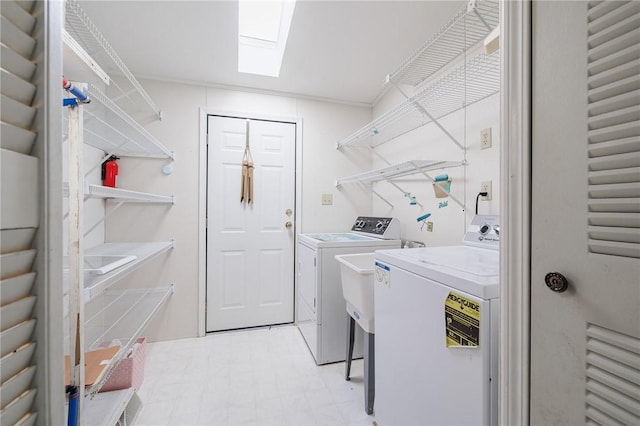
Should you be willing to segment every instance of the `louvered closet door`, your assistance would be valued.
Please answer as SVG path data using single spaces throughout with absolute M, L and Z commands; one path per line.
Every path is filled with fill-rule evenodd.
M 531 425 L 621 424 L 640 425 L 640 2 L 540 2 L 533 3 L 533 146 L 531 322 Z M 548 272 L 560 272 L 569 281 L 568 290 L 554 293 L 544 282 Z
M 0 381 L 1 425 L 26 424 L 36 419 L 32 407 L 36 392 L 32 385 L 36 370 L 34 357 L 35 345 L 33 334 L 36 321 L 32 316 L 36 297 L 31 295 L 36 276 L 33 263 L 37 253 L 34 238 L 38 222 L 38 159 L 31 155 L 37 134 L 32 130 L 37 109 L 32 103 L 37 89 L 32 82 L 36 67 L 31 60 L 36 43 L 32 35 L 37 21 L 30 13 L 32 2 L 2 1 L 0 7 L 1 16 L 0 89 L 1 94 L 0 119 L 1 132 L 0 153 L 0 303 Z

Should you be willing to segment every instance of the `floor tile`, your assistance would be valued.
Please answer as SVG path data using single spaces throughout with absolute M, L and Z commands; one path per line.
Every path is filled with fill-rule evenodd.
M 190 426 L 201 425 L 314 426 L 372 426 L 375 417 L 365 414 L 362 373 L 363 367 L 362 360 L 353 360 L 350 381 L 344 380 L 344 363 L 317 366 L 297 328 L 292 325 L 235 332 L 217 333 L 198 338 L 148 344 L 144 383 L 139 392 L 144 407 L 137 420 L 136 425 L 177 425 Z

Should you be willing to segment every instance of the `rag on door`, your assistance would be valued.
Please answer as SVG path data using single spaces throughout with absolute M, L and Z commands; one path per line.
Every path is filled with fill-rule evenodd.
M 249 120 L 246 121 L 246 144 L 243 156 L 242 165 L 242 173 L 241 196 L 241 202 L 252 203 L 253 201 L 253 176 L 254 164 L 250 149 L 249 138 Z

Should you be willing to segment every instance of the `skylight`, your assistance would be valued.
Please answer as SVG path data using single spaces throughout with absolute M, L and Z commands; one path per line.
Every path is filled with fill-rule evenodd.
M 280 70 L 295 6 L 295 0 L 239 0 L 239 29 L 238 52 L 238 71 L 241 72 L 275 77 L 279 76 Z

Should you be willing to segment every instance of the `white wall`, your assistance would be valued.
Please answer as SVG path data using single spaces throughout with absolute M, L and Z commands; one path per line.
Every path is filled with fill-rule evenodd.
M 500 205 L 499 194 L 499 95 L 496 94 L 467 108 L 445 117 L 440 122 L 466 149 L 467 166 L 427 172 L 433 177 L 446 173 L 452 178 L 451 193 L 467 207 L 465 211 L 449 198 L 435 198 L 432 184 L 420 173 L 397 182 L 402 189 L 411 193 L 423 207 L 409 204 L 409 199 L 396 188 L 385 182 L 375 184 L 375 190 L 393 204 L 393 209 L 377 197 L 373 197 L 373 215 L 394 216 L 400 220 L 403 239 L 419 241 L 431 246 L 460 244 L 465 230 L 474 214 L 476 196 L 480 189 L 480 181 L 491 180 L 493 196 L 491 201 L 479 201 L 479 214 L 498 214 Z M 422 127 L 380 146 L 376 150 L 382 157 L 393 164 L 411 160 L 464 160 L 465 152 L 459 148 L 440 130 L 432 122 Z M 397 105 L 405 99 L 397 90 L 391 89 L 374 108 L 372 116 L 377 117 Z M 480 130 L 488 127 L 492 129 L 493 146 L 486 150 L 480 150 Z M 433 232 L 429 232 L 415 220 L 426 212 L 433 214 L 428 220 L 433 222 Z M 374 167 L 379 168 L 387 166 L 379 159 L 374 157 Z M 439 207 L 442 201 L 449 201 L 446 207 Z
M 198 224 L 199 192 L 200 108 L 239 113 L 246 112 L 289 118 L 302 117 L 302 165 L 301 188 L 297 191 L 301 198 L 303 224 L 297 224 L 297 232 L 338 231 L 347 229 L 358 214 L 368 214 L 371 210 L 371 200 L 368 194 L 346 194 L 335 189 L 335 178 L 360 172 L 361 163 L 334 149 L 336 141 L 371 120 L 371 108 L 345 105 L 313 100 L 154 81 L 143 81 L 142 84 L 163 111 L 163 120 L 144 126 L 176 155 L 173 174 L 166 176 L 160 170 L 168 160 L 120 159 L 119 187 L 162 194 L 175 194 L 177 199 L 175 206 L 139 205 L 125 205 L 107 219 L 106 241 L 162 241 L 176 238 L 176 248 L 154 260 L 128 277 L 119 286 L 153 287 L 174 282 L 176 291 L 145 334 L 153 341 L 197 336 L 198 332 Z M 334 204 L 330 206 L 320 206 L 321 193 L 332 193 Z M 365 157 L 364 162 L 369 165 L 370 159 Z

